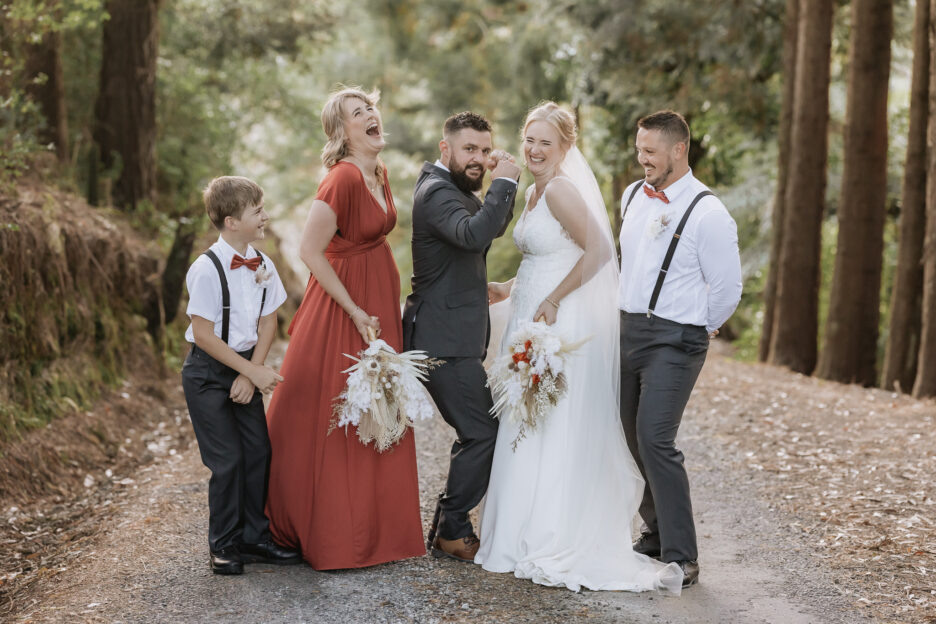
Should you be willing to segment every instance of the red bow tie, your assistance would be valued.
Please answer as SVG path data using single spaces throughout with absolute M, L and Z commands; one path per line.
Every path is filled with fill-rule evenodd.
M 230 267 L 232 270 L 244 266 L 255 272 L 261 263 L 261 259 L 259 256 L 249 259 L 245 259 L 239 255 L 235 254 L 232 259 Z
M 655 198 L 660 200 L 664 203 L 668 204 L 669 200 L 663 191 L 657 191 L 653 190 L 644 184 L 643 189 L 646 195 L 651 198 Z

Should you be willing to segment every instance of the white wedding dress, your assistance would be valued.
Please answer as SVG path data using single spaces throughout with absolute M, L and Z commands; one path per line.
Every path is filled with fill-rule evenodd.
M 643 481 L 627 447 L 619 415 L 617 388 L 619 384 L 617 285 L 617 265 L 613 258 L 591 279 L 562 300 L 554 328 L 567 340 L 591 339 L 571 357 L 566 368 L 568 392 L 543 423 L 512 447 L 519 427 L 505 419 L 500 423 L 489 486 L 481 514 L 480 545 L 475 561 L 491 572 L 509 572 L 543 585 L 592 590 L 665 591 L 679 595 L 683 573 L 676 563 L 665 565 L 631 550 L 632 523 L 643 491 Z M 533 208 L 523 213 L 514 230 L 514 240 L 523 256 L 510 296 L 510 313 L 501 348 L 502 353 L 519 320 L 531 320 L 539 304 L 564 278 L 584 253 L 550 212 L 544 195 Z

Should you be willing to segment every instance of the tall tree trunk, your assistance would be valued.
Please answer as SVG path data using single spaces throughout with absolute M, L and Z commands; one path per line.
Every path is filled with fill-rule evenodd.
M 936 396 L 936 120 L 936 80 L 931 80 L 929 86 L 929 119 L 927 137 L 926 221 L 923 254 L 923 294 L 921 320 L 921 338 L 918 356 L 918 369 L 913 391 L 914 397 L 923 397 Z M 936 45 L 933 40 L 936 33 L 936 0 L 931 0 L 928 30 L 930 37 L 930 67 L 936 67 Z
M 54 144 L 58 159 L 63 162 L 69 158 L 67 119 L 62 61 L 61 57 L 62 37 L 60 32 L 49 30 L 42 35 L 40 41 L 26 44 L 25 72 L 28 81 L 26 90 L 28 95 L 39 107 L 46 121 L 46 125 L 40 132 L 39 139 L 43 144 Z
M 794 103 L 787 188 L 784 198 L 784 232 L 796 232 L 797 236 L 784 236 L 781 246 L 775 309 L 770 348 L 769 361 L 809 375 L 816 364 L 822 218 L 826 182 L 829 81 L 832 25 L 834 0 L 801 0 L 798 23 Z
M 930 54 L 928 30 L 929 24 L 929 0 L 917 0 L 913 41 L 913 62 L 909 127 L 900 212 L 898 258 L 890 308 L 889 329 L 880 387 L 891 389 L 898 387 L 905 392 L 912 391 L 917 369 L 917 359 L 920 340 L 923 270 L 921 261 L 926 218 L 926 194 L 927 172 L 926 147 Z
M 887 183 L 887 101 L 893 19 L 893 0 L 852 0 L 852 28 L 850 45 L 846 117 L 844 133 L 844 161 L 834 274 L 825 334 L 825 344 L 821 355 L 817 375 L 827 379 L 870 386 L 878 383 L 876 370 L 884 225 Z
M 180 219 L 177 224 L 175 236 L 162 275 L 162 303 L 164 311 L 164 320 L 166 324 L 171 323 L 177 315 L 190 258 L 198 230 L 198 219 Z
M 104 24 L 100 88 L 96 104 L 94 138 L 100 148 L 102 161 L 106 167 L 114 166 L 115 156 L 120 159 L 120 173 L 113 190 L 114 203 L 120 208 L 133 210 L 140 201 L 156 202 L 156 125 L 155 106 L 156 64 L 158 49 L 158 11 L 161 0 L 109 0 L 106 7 L 110 17 Z
M 771 220 L 771 245 L 768 266 L 768 275 L 763 294 L 764 302 L 764 312 L 762 330 L 759 346 L 758 359 L 763 362 L 767 360 L 770 345 L 776 301 L 777 281 L 780 253 L 783 237 L 784 198 L 787 184 L 795 83 L 798 19 L 800 0 L 787 0 L 786 7 L 783 41 L 783 90 L 778 137 L 779 142 L 778 151 L 777 184 L 773 202 Z

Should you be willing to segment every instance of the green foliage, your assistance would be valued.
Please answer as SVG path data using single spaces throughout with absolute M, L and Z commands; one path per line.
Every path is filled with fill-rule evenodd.
M 658 109 L 671 108 L 682 112 L 689 120 L 695 136 L 690 157 L 697 161 L 696 174 L 713 185 L 733 184 L 739 173 L 735 166 L 740 155 L 773 139 L 778 118 L 777 73 L 780 69 L 782 0 L 760 0 L 753 2 L 707 0 L 691 3 L 675 0 L 649 3 L 629 2 L 625 7 L 613 0 L 574 3 L 569 12 L 582 29 L 593 34 L 584 40 L 580 55 L 584 73 L 582 99 L 611 113 L 617 150 L 610 153 L 621 168 L 631 152 L 631 142 L 636 121 L 641 116 Z
M 42 123 L 42 119 L 34 103 L 27 99 L 23 91 L 14 88 L 6 97 L 0 96 L 0 192 L 10 192 L 16 179 L 27 169 L 32 155 L 43 150 L 36 137 L 33 130 Z
M 39 144 L 36 132 L 47 123 L 38 108 L 26 95 L 26 87 L 30 81 L 42 83 L 48 76 L 27 76 L 24 71 L 26 58 L 31 44 L 38 43 L 48 32 L 61 32 L 66 39 L 77 33 L 94 32 L 105 17 L 102 0 L 0 0 L 0 190 L 10 191 L 16 178 L 30 167 L 35 156 L 49 150 L 50 146 Z M 63 59 L 66 63 L 70 57 L 66 55 Z

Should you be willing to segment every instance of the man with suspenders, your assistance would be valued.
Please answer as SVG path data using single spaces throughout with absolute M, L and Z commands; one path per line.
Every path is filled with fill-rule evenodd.
M 646 483 L 639 511 L 645 524 L 633 550 L 667 562 L 677 562 L 684 571 L 684 586 L 696 583 L 699 573 L 698 556 L 687 474 L 675 440 L 682 414 L 705 359 L 709 341 L 737 307 L 742 288 L 736 224 L 722 203 L 693 175 L 688 165 L 689 129 L 684 117 L 674 111 L 660 111 L 639 120 L 636 144 L 638 162 L 644 168 L 645 179 L 632 184 L 622 195 L 621 263 L 619 303 L 621 310 L 621 418 L 628 444 Z

